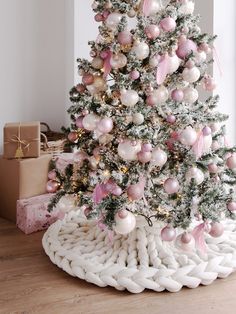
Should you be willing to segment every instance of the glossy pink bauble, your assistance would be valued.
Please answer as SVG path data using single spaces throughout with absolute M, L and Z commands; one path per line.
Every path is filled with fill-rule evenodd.
M 146 143 L 142 145 L 142 152 L 151 152 L 152 150 L 152 144 L 148 143 Z
M 102 14 L 98 13 L 97 13 L 94 18 L 96 22 L 100 22 L 104 21 L 104 16 Z
M 130 78 L 133 80 L 137 80 L 140 76 L 140 72 L 136 70 L 133 70 L 130 74 Z
M 192 52 L 198 51 L 197 50 L 197 45 L 191 40 L 187 39 L 186 41 L 182 41 L 179 45 L 177 50 L 176 53 L 179 58 L 184 59 Z
M 232 212 L 235 212 L 236 210 L 236 202 L 232 201 L 228 203 L 227 206 L 228 210 Z
M 100 53 L 100 57 L 103 59 L 106 59 L 108 57 L 109 53 L 109 52 L 110 51 L 104 50 Z
M 173 100 L 179 102 L 183 101 L 184 97 L 184 93 L 183 90 L 177 89 L 176 89 L 172 91 L 171 96 Z
M 108 133 L 112 131 L 113 127 L 113 120 L 110 118 L 103 118 L 97 125 L 97 129 L 102 133 Z
M 206 126 L 207 127 L 204 127 L 202 131 L 204 136 L 208 136 L 212 134 L 212 131 L 210 127 Z
M 107 11 L 103 11 L 102 16 L 103 14 L 104 20 L 106 20 L 110 13 L 110 12 L 106 10 Z
M 190 60 L 186 63 L 185 67 L 187 67 L 189 69 L 193 68 L 195 66 L 195 62 L 191 60 Z
M 47 193 L 55 193 L 58 189 L 59 186 L 58 182 L 51 180 L 47 182 L 46 189 Z
M 92 210 L 91 208 L 87 207 L 86 209 L 85 207 L 84 214 L 87 218 L 88 217 Z
M 51 170 L 48 174 L 48 179 L 51 180 L 56 180 L 57 175 L 55 170 Z
M 82 81 L 84 85 L 90 85 L 94 83 L 94 76 L 92 74 L 86 73 L 88 74 L 84 74 L 83 78 L 82 76 Z
M 181 238 L 181 242 L 185 244 L 187 244 L 191 242 L 192 240 L 192 235 L 189 233 L 186 232 L 182 234 Z
M 204 78 L 203 83 L 203 87 L 206 91 L 210 91 L 210 92 L 216 89 L 217 85 L 215 81 L 212 77 L 208 76 L 209 77 Z
M 233 154 L 232 156 L 227 159 L 226 164 L 229 169 L 236 169 L 236 154 Z
M 150 25 L 145 28 L 145 32 L 148 38 L 153 40 L 157 38 L 160 34 L 160 30 L 158 26 L 154 24 L 152 24 Z
M 133 39 L 132 34 L 128 31 L 127 30 L 120 32 L 118 35 L 118 42 L 122 45 L 129 45 L 131 44 Z
M 128 216 L 128 211 L 124 209 L 122 211 L 121 209 L 118 213 L 119 218 L 124 219 Z
M 150 152 L 146 152 L 140 151 L 142 152 L 139 152 L 137 156 L 139 161 L 144 164 L 150 162 L 152 157 L 152 153 Z
M 215 222 L 216 223 L 211 223 L 211 229 L 209 233 L 212 237 L 217 238 L 223 235 L 224 231 L 224 227 L 221 223 Z
M 78 135 L 77 132 L 70 132 L 68 135 L 68 139 L 70 142 L 74 142 L 78 139 Z
M 144 190 L 143 186 L 139 183 L 138 184 L 132 185 L 127 189 L 127 193 L 129 198 L 132 200 L 138 200 L 142 198 L 144 194 Z
M 80 93 L 83 93 L 86 89 L 85 85 L 81 84 L 79 84 L 76 86 L 76 90 Z
M 83 123 L 82 123 L 84 116 L 80 116 L 76 119 L 75 123 L 77 127 L 83 129 Z
M 171 178 L 167 179 L 164 183 L 164 189 L 166 193 L 172 195 L 170 194 L 174 194 L 178 192 L 180 188 L 178 180 L 174 178 Z
M 123 192 L 121 188 L 118 186 L 114 188 L 112 192 L 112 194 L 116 196 L 120 196 Z
M 176 236 L 176 230 L 172 227 L 167 226 L 165 227 L 161 230 L 161 237 L 163 241 L 170 242 L 174 240 L 175 240 Z
M 156 98 L 152 95 L 151 95 L 147 97 L 146 100 L 147 105 L 152 107 L 153 106 L 156 104 Z
M 216 174 L 218 171 L 218 166 L 216 164 L 212 163 L 213 164 L 209 164 L 208 167 L 209 172 L 212 173 Z
M 165 17 L 167 18 L 162 19 L 160 23 L 160 25 L 163 30 L 163 31 L 167 32 L 171 32 L 175 30 L 176 26 L 176 23 L 174 19 L 170 17 Z
M 174 124 L 176 121 L 176 117 L 173 115 L 168 115 L 166 119 L 167 122 L 171 124 Z

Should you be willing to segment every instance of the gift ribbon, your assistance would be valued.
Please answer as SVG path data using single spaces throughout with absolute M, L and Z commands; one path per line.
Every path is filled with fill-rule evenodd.
M 196 245 L 196 248 L 201 252 L 205 254 L 207 253 L 207 247 L 205 239 L 205 235 L 204 234 L 207 229 L 207 223 L 205 222 L 201 224 L 197 226 L 196 226 L 192 232 L 192 236 L 194 237 Z
M 18 129 L 18 135 L 13 135 L 8 141 L 4 142 L 4 144 L 17 143 L 18 145 L 17 150 L 16 148 L 15 158 L 22 158 L 24 157 L 24 153 L 23 150 L 25 150 L 29 151 L 31 143 L 34 141 L 39 141 L 39 139 L 30 139 L 30 141 L 28 141 L 21 139 L 21 125 L 19 122 Z
M 168 73 L 169 65 L 169 56 L 170 55 L 166 54 L 162 56 L 161 55 L 160 60 L 157 69 L 156 76 L 156 80 L 158 85 L 161 85 L 165 80 Z

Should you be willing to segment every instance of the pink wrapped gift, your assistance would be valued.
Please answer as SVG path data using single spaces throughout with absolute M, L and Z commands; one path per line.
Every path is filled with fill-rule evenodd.
M 18 228 L 22 230 L 26 234 L 28 234 L 46 229 L 53 223 L 59 219 L 61 219 L 64 217 L 64 213 L 60 212 L 56 207 L 50 214 L 47 210 L 47 207 L 50 201 L 54 194 L 44 194 L 39 196 L 38 196 L 27 199 L 19 200 L 17 202 L 17 224 Z

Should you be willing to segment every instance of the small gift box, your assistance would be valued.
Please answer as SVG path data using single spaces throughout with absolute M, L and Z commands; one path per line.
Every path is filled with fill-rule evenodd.
M 40 153 L 40 122 L 30 122 L 26 123 L 7 123 L 4 128 L 4 158 L 11 159 L 16 158 L 20 158 L 39 157 Z
M 17 159 L 7 159 L 0 157 L 0 174 L 1 178 L 0 183 L 0 217 L 5 218 L 14 222 L 16 221 L 16 204 L 17 200 L 22 199 L 28 198 L 46 193 L 46 187 L 49 168 L 50 160 L 51 162 L 52 155 L 48 154 L 49 155 L 44 155 L 37 158 Z
M 47 210 L 48 205 L 50 201 L 54 194 L 45 194 L 27 199 L 17 201 L 17 227 L 21 230 L 26 234 L 31 234 L 31 233 L 47 229 L 50 225 L 59 219 L 63 219 L 65 214 L 56 208 L 50 214 Z

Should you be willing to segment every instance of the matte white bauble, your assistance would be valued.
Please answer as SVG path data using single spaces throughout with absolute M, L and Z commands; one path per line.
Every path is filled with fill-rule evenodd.
M 192 179 L 194 179 L 195 183 L 198 185 L 202 184 L 202 183 L 204 180 L 204 174 L 201 170 L 196 167 L 193 167 L 189 169 L 186 174 L 186 178 L 187 182 L 191 182 Z
M 152 164 L 158 167 L 163 167 L 166 163 L 168 158 L 166 152 L 160 149 L 161 148 L 157 148 L 152 151 L 152 156 L 151 160 Z
M 132 50 L 135 54 L 138 60 L 142 60 L 146 59 L 149 55 L 150 51 L 148 44 L 147 44 L 144 42 L 137 42 L 139 43 L 135 43 L 132 49 Z
M 169 56 L 168 72 L 170 74 L 172 74 L 177 71 L 180 65 L 181 61 L 175 53 L 173 56 Z
M 143 124 L 144 120 L 144 118 L 143 114 L 140 113 L 136 113 L 134 114 L 132 119 L 134 124 L 139 125 Z
M 209 152 L 211 149 L 212 144 L 213 140 L 212 141 L 212 136 L 211 134 L 207 136 L 203 136 L 203 152 L 204 154 Z
M 160 2 L 159 0 L 149 0 L 148 7 L 148 9 L 146 11 L 146 16 L 149 16 L 157 14 L 160 10 L 161 9 Z M 140 5 L 140 9 L 143 10 L 144 2 L 144 0 L 142 0 Z
M 89 131 L 93 131 L 95 130 L 97 125 L 100 120 L 100 117 L 92 113 L 93 114 L 89 114 L 85 116 L 82 122 L 85 129 Z
M 128 107 L 133 107 L 137 104 L 139 100 L 139 96 L 137 92 L 134 90 L 122 90 L 121 93 L 120 99 L 123 105 L 127 106 Z
M 134 215 L 131 212 L 127 211 L 126 212 L 123 216 L 121 214 L 117 213 L 115 216 L 115 224 L 113 228 L 116 233 L 123 235 L 127 234 L 131 232 L 135 229 L 136 223 L 136 219 Z M 124 211 L 123 209 L 122 213 Z
M 190 1 L 185 1 L 181 6 L 179 9 L 179 11 L 180 13 L 185 15 L 189 15 L 193 14 L 195 7 L 195 6 L 194 2 Z
M 201 51 L 197 52 L 199 51 L 195 52 L 195 55 L 194 60 L 197 65 L 199 65 L 206 61 L 207 60 L 207 56 L 205 52 L 203 51 Z
M 124 160 L 129 161 L 133 161 L 137 160 L 137 155 L 141 150 L 141 145 L 142 144 L 138 143 L 136 145 L 129 140 L 126 140 L 118 145 L 118 155 Z
M 201 75 L 200 70 L 196 67 L 191 67 L 193 68 L 188 69 L 190 68 L 185 68 L 183 72 L 183 77 L 184 81 L 186 81 L 190 83 L 194 83 L 194 82 L 198 81 Z
M 117 27 L 121 21 L 122 17 L 123 16 L 119 13 L 115 13 L 117 12 L 109 14 L 105 22 L 106 26 L 110 29 L 114 31 L 115 29 L 116 31 Z
M 169 92 L 167 88 L 166 87 L 162 85 L 163 86 L 161 86 L 157 89 L 153 91 L 152 96 L 156 105 L 164 103 L 168 100 L 169 96 Z
M 153 56 L 149 59 L 149 63 L 150 67 L 155 68 L 158 66 L 159 62 L 158 57 L 157 56 Z
M 196 141 L 198 136 L 196 131 L 191 127 L 190 126 L 188 127 L 184 130 L 181 133 L 179 137 L 180 142 L 184 145 L 189 146 L 193 146 Z
M 192 104 L 197 101 L 199 97 L 199 93 L 198 92 L 195 88 L 191 87 L 187 87 L 184 91 L 184 101 L 187 103 Z
M 57 209 L 62 212 L 66 213 L 70 211 L 71 211 L 76 208 L 75 201 L 75 199 L 73 195 L 65 195 L 67 196 L 63 196 L 58 203 L 56 207 L 56 209 Z
M 124 54 L 120 53 L 119 53 L 115 55 L 112 55 L 110 62 L 110 64 L 112 68 L 117 70 L 118 69 L 125 67 L 127 64 L 127 58 Z

